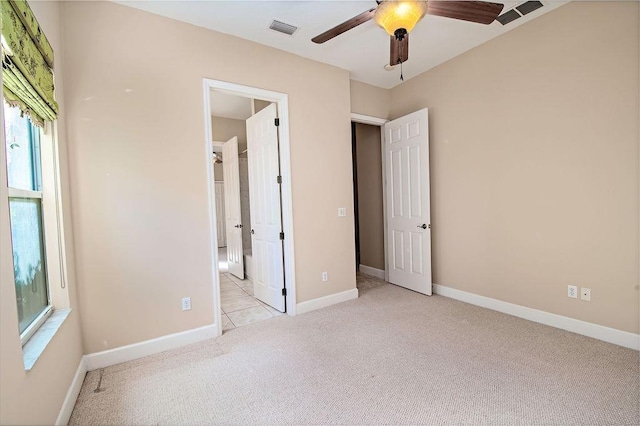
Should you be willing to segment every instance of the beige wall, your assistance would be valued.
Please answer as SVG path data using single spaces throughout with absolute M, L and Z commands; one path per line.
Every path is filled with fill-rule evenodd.
M 391 91 L 354 80 L 350 80 L 351 112 L 370 116 L 385 119 L 389 117 L 391 105 Z
M 638 333 L 638 230 L 639 12 L 637 3 L 572 3 L 454 59 L 390 91 L 348 80 L 348 72 L 238 39 L 113 4 L 36 2 L 30 3 L 56 52 L 56 88 L 61 110 L 58 131 L 68 282 L 72 312 L 30 373 L 24 371 L 18 332 L 6 192 L 2 189 L 0 210 L 0 424 L 51 424 L 55 420 L 82 354 L 81 324 L 85 354 L 213 323 L 207 189 L 202 112 L 202 76 L 288 93 L 290 100 L 298 302 L 353 288 L 353 222 L 335 217 L 336 207 L 352 205 L 349 130 L 349 111 L 379 117 L 397 117 L 423 107 L 430 107 L 434 282 L 463 290 L 628 331 Z M 566 298 L 568 282 L 592 288 L 591 303 Z M 180 312 L 180 298 L 191 295 L 193 311 Z M 320 283 L 320 271 L 329 270 L 331 282 Z M 6 179 L 5 167 L 0 167 L 0 179 Z M 234 61 L 220 62 L 219 57 L 234 57 Z M 65 32 L 61 35 L 60 8 Z
M 239 153 L 246 149 L 247 144 L 246 129 L 246 120 L 233 119 L 222 117 L 212 116 L 212 136 L 214 141 L 221 142 L 225 142 L 237 135 L 238 139 Z
M 66 242 L 65 254 L 67 261 L 67 283 L 72 311 L 36 363 L 31 371 L 25 373 L 19 336 L 11 245 L 7 196 L 4 188 L 0 197 L 0 235 L 0 301 L 0 424 L 6 425 L 23 424 L 54 424 L 82 356 L 79 310 L 77 304 L 73 240 L 70 205 L 66 131 L 64 122 L 66 113 L 63 82 L 62 42 L 60 33 L 59 6 L 57 2 L 34 2 L 30 5 L 56 53 L 55 73 L 56 95 L 60 108 L 60 113 L 57 128 L 61 174 L 61 194 L 63 205 L 65 238 Z M 6 169 L 3 165 L 0 169 L 0 179 L 6 181 Z M 2 147 L 0 151 L 0 164 L 5 164 L 5 151 Z M 0 131 L 1 139 L 0 146 L 4 147 L 4 133 Z
M 222 164 L 214 163 L 214 181 L 223 181 L 223 168 Z
M 265 108 L 271 104 L 271 102 L 258 99 L 253 99 L 254 114 L 260 111 Z
M 392 118 L 429 106 L 433 241 L 433 280 L 438 284 L 634 333 L 639 333 L 638 253 L 639 29 L 639 5 L 635 2 L 604 3 L 573 2 L 458 57 L 392 90 Z M 566 296 L 568 283 L 591 288 L 591 303 L 570 299 Z
M 246 139 L 246 122 L 247 121 L 222 117 L 212 116 L 212 133 L 213 141 L 220 142 L 225 142 L 234 137 L 238 137 L 239 152 L 241 152 L 245 149 L 247 144 Z M 223 169 L 222 164 L 214 164 L 214 181 L 223 181 Z
M 355 288 L 353 221 L 337 217 L 337 207 L 352 206 L 349 76 L 347 71 L 243 40 L 109 2 L 66 2 L 63 6 L 66 52 L 64 57 L 74 219 L 85 353 L 95 352 L 213 323 L 210 231 L 203 115 L 202 77 L 227 81 L 289 94 L 297 297 L 300 302 Z M 183 313 L 180 302 L 186 295 L 192 297 L 192 309 Z M 327 284 L 321 281 L 321 271 L 328 271 L 331 278 Z
M 356 149 L 357 169 L 359 224 L 360 254 L 360 264 L 383 270 L 385 269 L 384 246 L 384 225 L 383 212 L 381 130 L 379 126 L 374 126 L 356 123 Z

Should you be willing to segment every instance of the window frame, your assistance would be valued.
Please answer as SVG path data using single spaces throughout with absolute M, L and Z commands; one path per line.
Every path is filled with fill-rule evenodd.
M 54 309 L 52 302 L 47 256 L 47 231 L 45 225 L 44 194 L 43 196 L 42 180 L 41 129 L 34 125 L 28 117 L 23 117 L 28 120 L 29 130 L 29 142 L 31 145 L 31 157 L 33 186 L 38 189 L 30 190 L 10 187 L 7 179 L 6 185 L 9 204 L 12 199 L 35 199 L 40 200 L 39 219 L 42 230 L 42 265 L 47 297 L 47 303 L 44 308 L 38 315 L 20 334 L 21 345 L 24 346 L 53 313 Z M 9 105 L 3 100 L 2 104 L 3 112 L 3 117 L 6 117 L 6 108 L 15 108 Z M 6 127 L 3 119 L 2 130 L 6 136 Z M 1 149 L 7 150 L 6 143 Z M 2 166 L 7 167 L 7 163 Z M 13 240 L 12 242 L 12 252 L 13 250 Z

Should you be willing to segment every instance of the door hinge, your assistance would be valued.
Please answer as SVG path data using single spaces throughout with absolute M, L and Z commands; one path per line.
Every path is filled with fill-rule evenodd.
M 282 183 L 282 176 L 277 176 L 277 183 L 280 184 Z
M 275 118 L 274 123 L 275 121 L 275 125 L 276 127 L 280 125 L 280 121 L 279 118 Z
M 280 240 L 284 240 L 285 235 L 284 232 L 280 232 L 279 236 Z
M 286 296 L 287 295 L 287 291 L 286 288 L 283 288 L 282 291 L 282 296 Z

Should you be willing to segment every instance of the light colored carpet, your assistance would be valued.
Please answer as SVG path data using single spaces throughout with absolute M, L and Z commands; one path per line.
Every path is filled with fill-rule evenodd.
M 94 393 L 101 372 L 89 372 L 71 418 L 72 425 L 135 424 L 530 424 L 640 424 L 640 372 L 638 352 L 438 296 L 426 297 L 374 279 L 360 276 L 361 298 L 295 317 L 282 316 L 231 330 L 220 338 L 104 369 L 100 393 Z

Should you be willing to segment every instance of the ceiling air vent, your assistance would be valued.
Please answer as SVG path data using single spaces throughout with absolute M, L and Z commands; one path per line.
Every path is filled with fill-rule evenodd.
M 527 1 L 527 2 L 520 5 L 515 8 L 523 15 L 523 16 L 538 9 L 542 7 L 544 5 L 539 1 Z
M 525 2 L 505 12 L 501 15 L 496 18 L 502 25 L 506 25 L 511 22 L 540 8 L 544 5 L 539 1 L 535 0 Z
M 500 22 L 503 26 L 521 17 L 519 13 L 512 9 L 504 13 L 496 18 L 496 20 Z
M 269 27 L 272 30 L 292 36 L 298 29 L 298 27 L 276 20 L 273 20 Z

